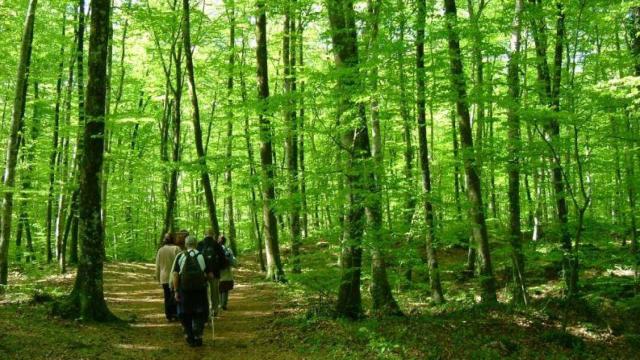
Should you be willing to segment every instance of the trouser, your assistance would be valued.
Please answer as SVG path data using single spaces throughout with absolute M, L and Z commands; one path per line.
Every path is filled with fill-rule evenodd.
M 175 300 L 171 290 L 169 284 L 162 284 L 164 295 L 164 309 L 166 318 L 169 320 L 175 319 L 177 316 L 177 309 Z
M 202 338 L 204 327 L 206 320 L 202 314 L 195 313 L 185 314 L 187 313 L 181 315 L 181 322 L 185 332 L 185 334 L 189 340 L 200 339 Z
M 221 307 L 226 310 L 228 302 L 229 292 L 230 291 L 221 291 L 220 293 Z
M 209 285 L 209 300 L 210 312 L 210 316 L 214 316 L 218 314 L 218 310 L 220 303 L 219 281 L 218 277 L 208 281 Z

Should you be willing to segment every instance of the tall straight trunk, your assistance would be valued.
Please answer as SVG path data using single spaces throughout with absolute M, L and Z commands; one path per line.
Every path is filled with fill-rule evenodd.
M 209 223 L 212 229 L 214 237 L 218 237 L 220 233 L 216 212 L 216 207 L 207 166 L 205 153 L 202 138 L 202 131 L 200 123 L 200 114 L 195 80 L 190 31 L 190 11 L 189 0 L 183 0 L 183 26 L 182 31 L 185 55 L 186 65 L 191 93 L 191 99 L 193 115 L 193 121 L 196 151 L 201 173 L 202 186 L 204 190 L 209 219 Z
M 365 227 L 365 209 L 370 225 L 368 234 L 371 238 L 372 248 L 372 280 L 371 291 L 374 311 L 384 314 L 393 315 L 402 314 L 391 292 L 386 272 L 385 257 L 379 242 L 385 235 L 382 228 L 382 217 L 381 198 L 375 173 L 371 168 L 373 158 L 371 152 L 364 104 L 356 104 L 355 96 L 361 95 L 365 89 L 360 77 L 355 13 L 352 0 L 327 0 L 335 62 L 338 72 L 337 85 L 341 96 L 338 114 L 341 114 L 339 121 L 345 128 L 342 135 L 342 147 L 348 151 L 347 176 L 348 209 L 345 217 L 343 246 L 341 259 L 342 277 L 338 295 L 337 311 L 340 316 L 356 318 L 362 315 L 361 295 L 360 291 L 362 252 L 362 244 Z
M 473 42 L 472 49 L 472 60 L 475 72 L 475 86 L 473 90 L 476 104 L 474 117 L 472 126 L 476 126 L 476 133 L 475 146 L 477 155 L 479 162 L 479 169 L 482 170 L 484 153 L 484 131 L 486 110 L 485 91 L 484 68 L 485 67 L 482 50 L 483 41 L 484 41 L 480 26 L 481 17 L 486 5 L 485 0 L 479 0 L 478 9 L 476 10 L 472 0 L 467 0 L 467 5 L 470 19 Z
M 547 59 L 547 38 L 545 21 L 542 12 L 542 7 L 539 0 L 528 0 L 533 4 L 533 8 L 536 12 L 532 18 L 532 31 L 536 49 L 539 90 L 542 103 L 555 112 L 560 112 L 560 90 L 565 32 L 563 4 L 556 2 L 557 12 L 556 37 L 553 74 L 551 74 Z M 556 209 L 562 237 L 561 243 L 564 251 L 563 265 L 565 269 L 565 278 L 570 294 L 574 294 L 577 286 L 577 265 L 566 255 L 572 251 L 572 244 L 568 226 L 568 208 L 566 200 L 565 185 L 562 173 L 561 156 L 551 156 L 552 171 L 552 182 L 554 190 L 556 203 Z M 556 115 L 545 123 L 545 138 L 555 147 L 559 146 L 560 134 L 560 126 Z
M 18 65 L 15 88 L 15 93 L 13 110 L 8 141 L 6 148 L 6 153 L 5 168 L 3 178 L 3 188 L 4 192 L 0 222 L 0 285 L 6 285 L 8 278 L 8 254 L 9 244 L 11 240 L 11 228 L 13 208 L 13 195 L 15 183 L 16 167 L 18 156 L 19 147 L 21 142 L 21 132 L 24 116 L 31 58 L 37 0 L 30 0 L 25 21 L 20 50 L 20 57 Z
M 119 63 L 120 71 L 118 78 L 113 115 L 117 115 L 119 111 L 119 107 L 122 98 L 124 86 L 124 80 L 126 72 L 125 62 L 126 48 L 126 42 L 128 33 L 129 23 L 128 14 L 124 15 L 124 23 L 122 26 L 122 32 Z M 102 216 L 103 226 L 107 229 L 107 216 L 108 182 L 113 165 L 108 161 L 109 157 L 107 155 L 107 161 L 105 161 L 102 182 Z M 110 26 L 109 35 L 108 73 L 107 98 L 107 115 L 105 120 L 108 125 L 111 114 L 110 108 L 111 106 L 111 90 L 113 43 L 113 28 Z M 105 153 L 109 154 L 111 150 L 111 133 L 107 130 L 105 133 Z M 125 6 L 121 9 L 124 11 L 129 11 L 131 7 L 131 0 L 126 0 Z
M 625 164 L 627 181 L 627 195 L 630 213 L 631 252 L 636 260 L 636 265 L 640 261 L 637 256 L 638 250 L 638 233 L 637 228 L 636 199 L 637 193 L 635 175 L 635 153 L 638 145 L 630 141 L 626 148 Z M 630 31 L 631 43 L 631 50 L 634 61 L 634 76 L 640 76 L 640 6 L 635 6 L 629 9 L 629 15 L 631 27 Z M 637 134 L 638 129 L 633 129 L 630 116 L 626 116 L 626 129 L 629 134 Z
M 91 0 L 91 30 L 89 44 L 88 78 L 86 110 L 87 121 L 85 126 L 82 152 L 79 171 L 79 217 L 78 228 L 80 256 L 76 279 L 70 302 L 74 308 L 73 316 L 92 321 L 108 321 L 116 319 L 108 308 L 104 298 L 103 283 L 103 266 L 105 258 L 104 237 L 101 216 L 101 176 L 104 151 L 104 121 L 106 110 L 106 86 L 107 52 L 110 23 L 110 0 Z
M 397 52 L 398 58 L 398 67 L 400 102 L 400 115 L 402 120 L 404 147 L 403 155 L 404 161 L 404 172 L 405 192 L 403 202 L 402 217 L 403 231 L 406 235 L 406 239 L 408 244 L 413 247 L 413 237 L 410 231 L 416 209 L 417 201 L 417 197 L 414 190 L 414 176 L 413 172 L 415 151 L 412 142 L 412 123 L 406 86 L 407 78 L 405 66 L 405 52 L 403 48 L 402 50 Z M 405 44 L 406 25 L 407 19 L 405 5 L 403 0 L 398 0 L 397 6 L 400 14 L 399 29 L 399 38 L 398 43 Z M 412 265 L 409 263 L 404 272 L 404 276 L 408 282 L 412 282 Z
M 230 26 L 229 31 L 229 49 L 227 92 L 228 101 L 227 116 L 227 132 L 226 155 L 225 184 L 227 192 L 225 199 L 228 226 L 227 227 L 227 236 L 232 250 L 234 254 L 238 254 L 236 240 L 236 233 L 234 211 L 232 176 L 232 171 L 233 131 L 233 122 L 234 118 L 233 107 L 234 105 L 233 100 L 235 55 L 235 26 L 236 22 L 235 15 L 235 4 L 234 0 L 228 0 L 225 5 Z
M 301 236 L 298 161 L 298 130 L 296 104 L 295 98 L 297 89 L 295 68 L 296 62 L 296 47 L 295 16 L 293 16 L 291 8 L 295 6 L 295 0 L 289 0 L 286 4 L 283 33 L 283 40 L 284 86 L 284 90 L 286 98 L 285 105 L 285 123 L 287 127 L 286 148 L 286 155 L 288 175 L 288 192 L 290 204 L 289 205 L 289 225 L 291 237 L 292 273 L 301 273 L 300 257 L 299 256 Z
M 250 209 L 250 213 L 253 229 L 254 238 L 256 242 L 257 261 L 260 266 L 261 271 L 265 272 L 266 268 L 263 250 L 263 240 L 260 222 L 258 216 L 256 189 L 254 183 L 258 178 L 254 158 L 253 145 L 251 137 L 248 111 L 245 106 L 244 111 L 244 134 L 247 151 L 247 158 L 249 166 L 249 173 L 251 181 L 250 186 L 251 194 Z M 240 71 L 240 75 L 241 99 L 243 103 L 246 103 L 248 97 L 244 71 Z M 246 62 L 247 37 L 243 34 L 242 45 L 242 63 L 240 68 L 244 69 Z
M 300 81 L 299 100 L 299 111 L 298 122 L 299 128 L 298 135 L 299 143 L 298 147 L 299 159 L 300 181 L 300 192 L 302 211 L 302 229 L 305 238 L 309 236 L 309 213 L 306 188 L 305 147 L 305 101 L 305 82 L 303 76 Z M 298 67 L 300 71 L 304 71 L 304 28 L 302 10 L 300 13 L 297 28 L 297 39 L 299 50 L 298 49 L 299 58 Z
M 519 76 L 520 66 L 520 54 L 522 31 L 522 19 L 524 8 L 524 0 L 515 0 L 515 12 L 513 20 L 509 53 L 508 74 L 509 97 L 511 102 L 508 112 L 508 152 L 510 157 L 508 160 L 509 194 L 509 232 L 512 251 L 512 257 L 514 285 L 513 299 L 517 303 L 528 304 L 524 269 L 524 256 L 522 248 L 520 193 L 520 163 L 521 143 L 519 110 L 520 112 L 520 80 Z
M 69 171 L 69 159 L 70 137 L 62 137 L 60 155 L 57 161 L 60 172 L 61 187 L 59 192 L 57 204 L 55 225 L 56 255 L 58 260 L 60 261 L 59 251 L 65 251 L 63 244 L 63 231 L 67 209 L 66 204 L 66 191 L 71 186 L 71 182 L 75 177 L 74 173 L 75 167 Z M 67 82 L 65 91 L 64 110 L 65 108 L 64 125 L 70 127 L 71 119 L 71 105 L 73 93 L 74 72 L 76 59 L 76 55 L 74 51 L 69 64 Z M 71 249 L 71 255 L 69 259 L 72 264 L 77 264 L 78 260 L 77 251 L 77 243 Z M 77 46 L 78 35 L 76 30 L 75 41 L 73 46 Z M 75 205 L 72 208 L 74 211 L 77 207 Z M 76 8 L 76 18 L 78 16 Z
M 278 236 L 278 225 L 274 206 L 275 196 L 275 178 L 272 139 L 272 128 L 270 119 L 269 102 L 268 61 L 267 46 L 267 25 L 265 5 L 265 0 L 256 1 L 258 16 L 256 26 L 256 33 L 257 45 L 256 49 L 257 71 L 258 97 L 260 102 L 259 109 L 260 133 L 260 153 L 262 172 L 263 221 L 265 238 L 267 265 L 267 278 L 276 281 L 286 281 L 280 255 Z
M 71 175 L 68 181 L 75 181 L 79 184 L 81 180 L 80 178 L 81 174 L 79 167 L 83 160 L 84 152 L 84 127 L 86 126 L 85 113 L 85 93 L 84 70 L 84 44 L 85 22 L 85 0 L 79 0 L 77 9 L 78 21 L 76 52 L 77 81 L 78 118 L 77 136 L 75 147 L 74 160 L 71 169 Z M 75 202 L 71 202 L 70 213 L 75 222 L 80 213 L 79 201 Z M 66 194 L 62 193 L 59 205 L 63 208 L 66 200 Z M 56 255 L 60 262 L 61 254 L 59 251 Z M 73 227 L 74 231 L 79 231 L 79 227 Z M 102 219 L 102 209 L 100 209 L 100 216 Z M 80 235 L 74 232 L 76 238 Z M 108 39 L 104 46 L 108 46 Z M 108 28 L 107 32 L 111 32 Z
M 39 92 L 39 83 L 35 80 L 34 85 L 33 111 L 31 124 L 30 139 L 22 135 L 22 144 L 23 150 L 22 157 L 22 161 L 26 166 L 24 173 L 21 175 L 22 185 L 20 200 L 20 226 L 25 232 L 27 243 L 27 250 L 28 254 L 27 261 L 31 261 L 33 257 L 33 245 L 32 241 L 30 220 L 28 212 L 28 201 L 29 193 L 32 187 L 31 183 L 35 153 L 35 147 L 40 131 L 40 118 L 41 106 Z M 22 251 L 18 248 L 18 255 Z M 17 241 L 15 245 L 19 246 Z
M 470 216 L 473 223 L 472 235 L 477 244 L 481 291 L 481 298 L 483 302 L 493 302 L 497 301 L 496 292 L 496 284 L 493 272 L 490 253 L 488 234 L 484 211 L 481 184 L 472 135 L 468 102 L 466 81 L 464 75 L 459 36 L 457 25 L 457 11 L 455 0 L 444 0 L 446 22 L 451 70 L 451 83 L 456 99 L 456 106 L 459 119 L 459 128 L 465 169 L 467 180 L 467 194 L 470 205 Z
M 372 232 L 371 265 L 372 276 L 370 289 L 373 301 L 373 310 L 380 313 L 390 315 L 397 315 L 401 314 L 399 307 L 392 294 L 387 274 L 386 260 L 388 256 L 385 250 L 387 235 L 383 228 L 382 188 L 384 183 L 384 159 L 380 121 L 378 91 L 378 84 L 379 72 L 377 64 L 378 60 L 378 39 L 380 15 L 382 4 L 382 0 L 368 0 L 368 9 L 370 21 L 368 45 L 369 59 L 371 66 L 369 77 L 371 93 L 371 119 L 372 137 L 371 156 L 373 160 L 373 173 L 365 175 L 370 179 L 368 184 L 371 195 L 368 199 L 367 210 L 367 215 Z M 358 65 L 357 53 L 354 70 L 357 71 Z M 352 40 L 357 42 L 357 37 Z
M 166 202 L 164 222 L 162 235 L 167 232 L 174 231 L 176 226 L 175 222 L 177 203 L 177 191 L 179 174 L 179 164 L 181 157 L 181 126 L 183 78 L 182 69 L 182 46 L 178 46 L 177 50 L 174 49 L 172 54 L 175 64 L 175 72 L 176 86 L 172 90 L 173 98 L 167 106 L 167 113 L 165 116 L 169 117 L 172 125 L 173 134 L 171 162 L 171 171 L 169 177 L 168 189 Z
M 60 61 L 58 69 L 58 77 L 56 83 L 56 95 L 54 115 L 54 122 L 52 134 L 52 147 L 49 159 L 49 181 L 47 202 L 46 219 L 45 232 L 46 230 L 46 242 L 47 262 L 51 262 L 52 258 L 51 243 L 52 245 L 53 211 L 53 204 L 55 196 L 54 191 L 56 168 L 56 164 L 58 159 L 59 149 L 59 135 L 62 95 L 62 86 L 64 70 L 64 59 L 65 47 L 63 44 L 60 49 Z M 64 38 L 66 34 L 66 10 L 63 16 L 62 35 Z
M 425 70 L 424 54 L 426 7 L 426 0 L 418 0 L 417 4 L 416 41 L 416 88 L 417 94 L 416 99 L 418 132 L 419 138 L 419 151 L 422 179 L 423 201 L 425 220 L 427 226 L 426 237 L 426 250 L 429 272 L 432 301 L 437 304 L 443 303 L 444 299 L 436 254 L 433 243 L 436 239 L 436 226 L 434 218 L 433 199 L 426 129 Z

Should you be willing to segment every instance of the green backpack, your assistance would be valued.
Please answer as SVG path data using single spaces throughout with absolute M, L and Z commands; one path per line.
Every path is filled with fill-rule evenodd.
M 180 288 L 184 291 L 203 290 L 207 286 L 206 277 L 204 271 L 201 269 L 197 259 L 202 254 L 196 252 L 195 256 L 191 256 L 188 251 L 182 254 L 186 257 L 180 272 Z

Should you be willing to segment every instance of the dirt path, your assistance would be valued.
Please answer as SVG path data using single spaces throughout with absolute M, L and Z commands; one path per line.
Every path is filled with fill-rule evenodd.
M 277 300 L 275 285 L 264 282 L 260 274 L 249 268 L 236 269 L 235 274 L 236 287 L 230 294 L 229 307 L 215 321 L 215 340 L 212 340 L 211 324 L 205 328 L 203 348 L 189 348 L 184 341 L 179 322 L 168 323 L 164 317 L 163 306 L 162 289 L 153 279 L 154 268 L 152 264 L 132 264 L 120 263 L 108 265 L 105 270 L 105 291 L 108 304 L 114 313 L 121 318 L 133 320 L 130 330 L 120 334 L 119 342 L 111 344 L 117 353 L 122 349 L 126 349 L 131 358 L 142 359 L 217 359 L 300 359 L 301 357 L 277 346 L 277 342 L 270 341 L 273 334 L 269 333 L 270 321 L 279 307 Z

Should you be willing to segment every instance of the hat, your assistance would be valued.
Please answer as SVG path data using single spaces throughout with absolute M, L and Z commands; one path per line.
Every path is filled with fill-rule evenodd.
M 189 236 L 185 239 L 185 246 L 190 247 L 196 247 L 197 243 L 197 239 L 195 237 Z

